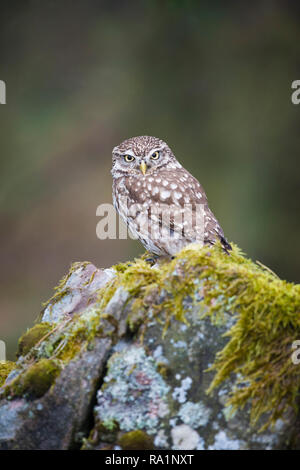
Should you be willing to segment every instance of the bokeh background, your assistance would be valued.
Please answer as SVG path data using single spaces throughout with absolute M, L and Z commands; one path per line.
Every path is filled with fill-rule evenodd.
M 99 204 L 111 201 L 111 149 L 127 137 L 146 134 L 157 136 L 167 141 L 180 161 L 202 182 L 212 207 L 229 240 L 236 242 L 249 256 L 267 265 L 281 277 L 294 282 L 300 281 L 299 157 L 300 145 L 300 107 L 291 103 L 291 82 L 300 78 L 300 2 L 262 0 L 258 2 L 160 0 L 118 1 L 25 0 L 21 2 L 1 1 L 0 54 L 0 78 L 7 84 L 7 105 L 0 105 L 0 213 L 1 217 L 0 250 L 0 338 L 7 343 L 7 357 L 13 360 L 18 338 L 32 323 L 41 309 L 41 302 L 52 296 L 52 288 L 68 269 L 71 262 L 89 260 L 99 267 L 106 267 L 144 252 L 142 246 L 136 241 L 98 240 L 96 236 L 96 209 Z

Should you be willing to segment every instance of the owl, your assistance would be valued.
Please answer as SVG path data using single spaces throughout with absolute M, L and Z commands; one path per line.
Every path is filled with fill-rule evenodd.
M 206 195 L 200 183 L 180 164 L 167 144 L 158 138 L 150 136 L 140 136 L 127 139 L 113 149 L 112 156 L 113 200 L 114 206 L 134 236 L 139 239 L 146 249 L 156 256 L 175 256 L 177 252 L 190 243 L 196 242 L 205 245 L 214 245 L 218 239 L 221 243 L 224 250 L 228 253 L 231 247 L 225 237 L 222 229 L 212 212 L 209 208 Z

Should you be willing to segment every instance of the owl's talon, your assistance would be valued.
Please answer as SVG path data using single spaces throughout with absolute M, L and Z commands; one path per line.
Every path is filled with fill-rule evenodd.
M 150 258 L 146 258 L 145 261 L 153 265 L 154 264 L 156 263 L 156 258 L 152 257 L 148 257 Z

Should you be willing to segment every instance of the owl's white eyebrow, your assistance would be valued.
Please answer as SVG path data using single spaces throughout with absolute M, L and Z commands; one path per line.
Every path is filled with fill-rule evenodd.
M 147 156 L 149 156 L 153 154 L 153 153 L 157 151 L 161 151 L 162 150 L 161 146 L 160 148 L 154 148 L 149 152 Z
M 128 155 L 135 156 L 134 152 L 130 150 L 122 151 L 117 147 L 115 147 L 112 152 L 113 153 L 115 153 L 121 156 L 126 155 Z
M 129 150 L 131 149 L 127 150 L 123 152 L 121 152 L 121 155 L 130 155 L 135 157 L 135 153 L 131 150 Z

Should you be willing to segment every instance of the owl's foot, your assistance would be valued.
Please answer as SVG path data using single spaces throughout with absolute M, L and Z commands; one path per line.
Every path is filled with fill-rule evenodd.
M 157 260 L 160 257 L 156 256 L 151 256 L 153 257 L 149 257 L 145 259 L 146 262 L 152 265 L 156 264 Z

